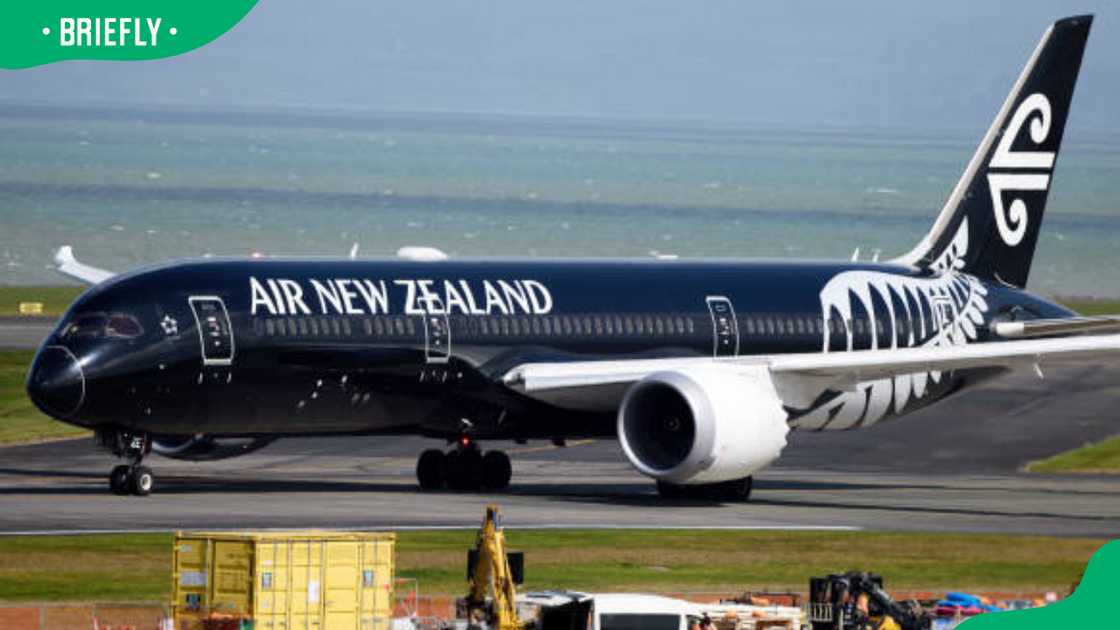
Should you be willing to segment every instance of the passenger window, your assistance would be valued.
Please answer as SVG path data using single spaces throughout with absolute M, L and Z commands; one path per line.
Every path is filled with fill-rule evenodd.
M 541 322 L 539 317 L 535 317 L 531 319 L 531 326 L 533 335 L 537 336 L 541 335 Z
M 301 317 L 298 321 L 298 326 L 299 334 L 306 337 L 309 333 L 309 327 L 306 319 Z
M 343 318 L 341 322 L 342 326 L 342 331 L 345 336 L 350 336 L 352 333 L 351 323 L 350 318 Z
M 663 335 L 665 331 L 664 328 L 664 321 L 660 316 L 655 318 L 654 324 L 655 328 L 656 335 Z
M 695 324 L 692 318 L 690 316 L 686 321 L 687 333 L 691 334 L 695 332 Z
M 266 319 L 265 322 L 265 331 L 266 335 L 271 336 L 275 334 L 275 325 L 272 319 Z
M 542 317 L 542 324 L 543 334 L 546 336 L 550 336 L 553 334 L 552 317 Z

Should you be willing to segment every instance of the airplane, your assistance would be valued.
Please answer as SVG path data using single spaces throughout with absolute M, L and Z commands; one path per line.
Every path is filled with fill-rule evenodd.
M 206 460 L 241 455 L 288 436 L 416 434 L 445 441 L 451 448 L 424 450 L 415 468 L 420 489 L 503 490 L 511 483 L 512 466 L 506 452 L 481 449 L 479 441 L 617 438 L 630 464 L 655 481 L 661 497 L 744 501 L 750 498 L 753 475 L 779 457 L 791 431 L 851 430 L 904 416 L 1013 370 L 1035 370 L 1057 363 L 1115 357 L 1120 350 L 1120 317 L 1082 317 L 1025 289 L 1092 15 L 1061 19 L 1048 27 L 932 227 L 908 253 L 886 262 L 670 259 L 456 259 L 428 247 L 405 248 L 397 258 L 285 258 L 260 256 L 173 261 L 117 275 L 79 262 L 67 246 L 55 256 L 60 272 L 93 285 L 73 303 L 33 358 L 26 387 L 32 402 L 55 419 L 93 429 L 99 444 L 127 462 L 112 469 L 108 485 L 115 494 L 148 495 L 155 479 L 142 460 L 152 451 L 171 458 Z

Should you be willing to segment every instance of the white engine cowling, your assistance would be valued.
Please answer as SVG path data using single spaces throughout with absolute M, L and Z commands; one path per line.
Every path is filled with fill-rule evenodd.
M 716 365 L 710 367 L 653 373 L 632 385 L 623 399 L 618 416 L 618 432 L 621 445 L 629 460 L 640 472 L 656 479 L 676 484 L 714 483 L 747 477 L 774 461 L 784 448 L 788 431 L 787 414 L 766 369 L 732 369 Z

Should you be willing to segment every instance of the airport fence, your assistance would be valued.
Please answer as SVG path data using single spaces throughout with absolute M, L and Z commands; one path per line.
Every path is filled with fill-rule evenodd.
M 160 630 L 162 621 L 167 617 L 168 611 L 164 604 L 156 603 L 122 604 L 118 603 L 68 603 L 64 604 L 38 604 L 19 606 L 0 606 L 0 629 L 9 630 Z

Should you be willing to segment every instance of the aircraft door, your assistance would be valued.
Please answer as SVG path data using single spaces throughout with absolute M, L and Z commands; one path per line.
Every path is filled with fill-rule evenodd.
M 429 312 L 424 315 L 425 357 L 427 363 L 447 363 L 450 356 L 450 326 L 449 317 L 440 299 L 434 296 L 429 299 Z
M 191 296 L 188 300 L 198 328 L 203 371 L 200 375 L 200 383 L 204 374 L 208 380 L 228 382 L 230 377 L 229 369 L 235 356 L 235 345 L 232 327 L 228 312 L 222 299 L 216 296 Z
M 722 296 L 708 296 L 706 302 L 713 322 L 713 342 L 714 346 L 713 353 L 716 358 L 737 356 L 739 352 L 739 333 L 734 308 L 729 298 Z

